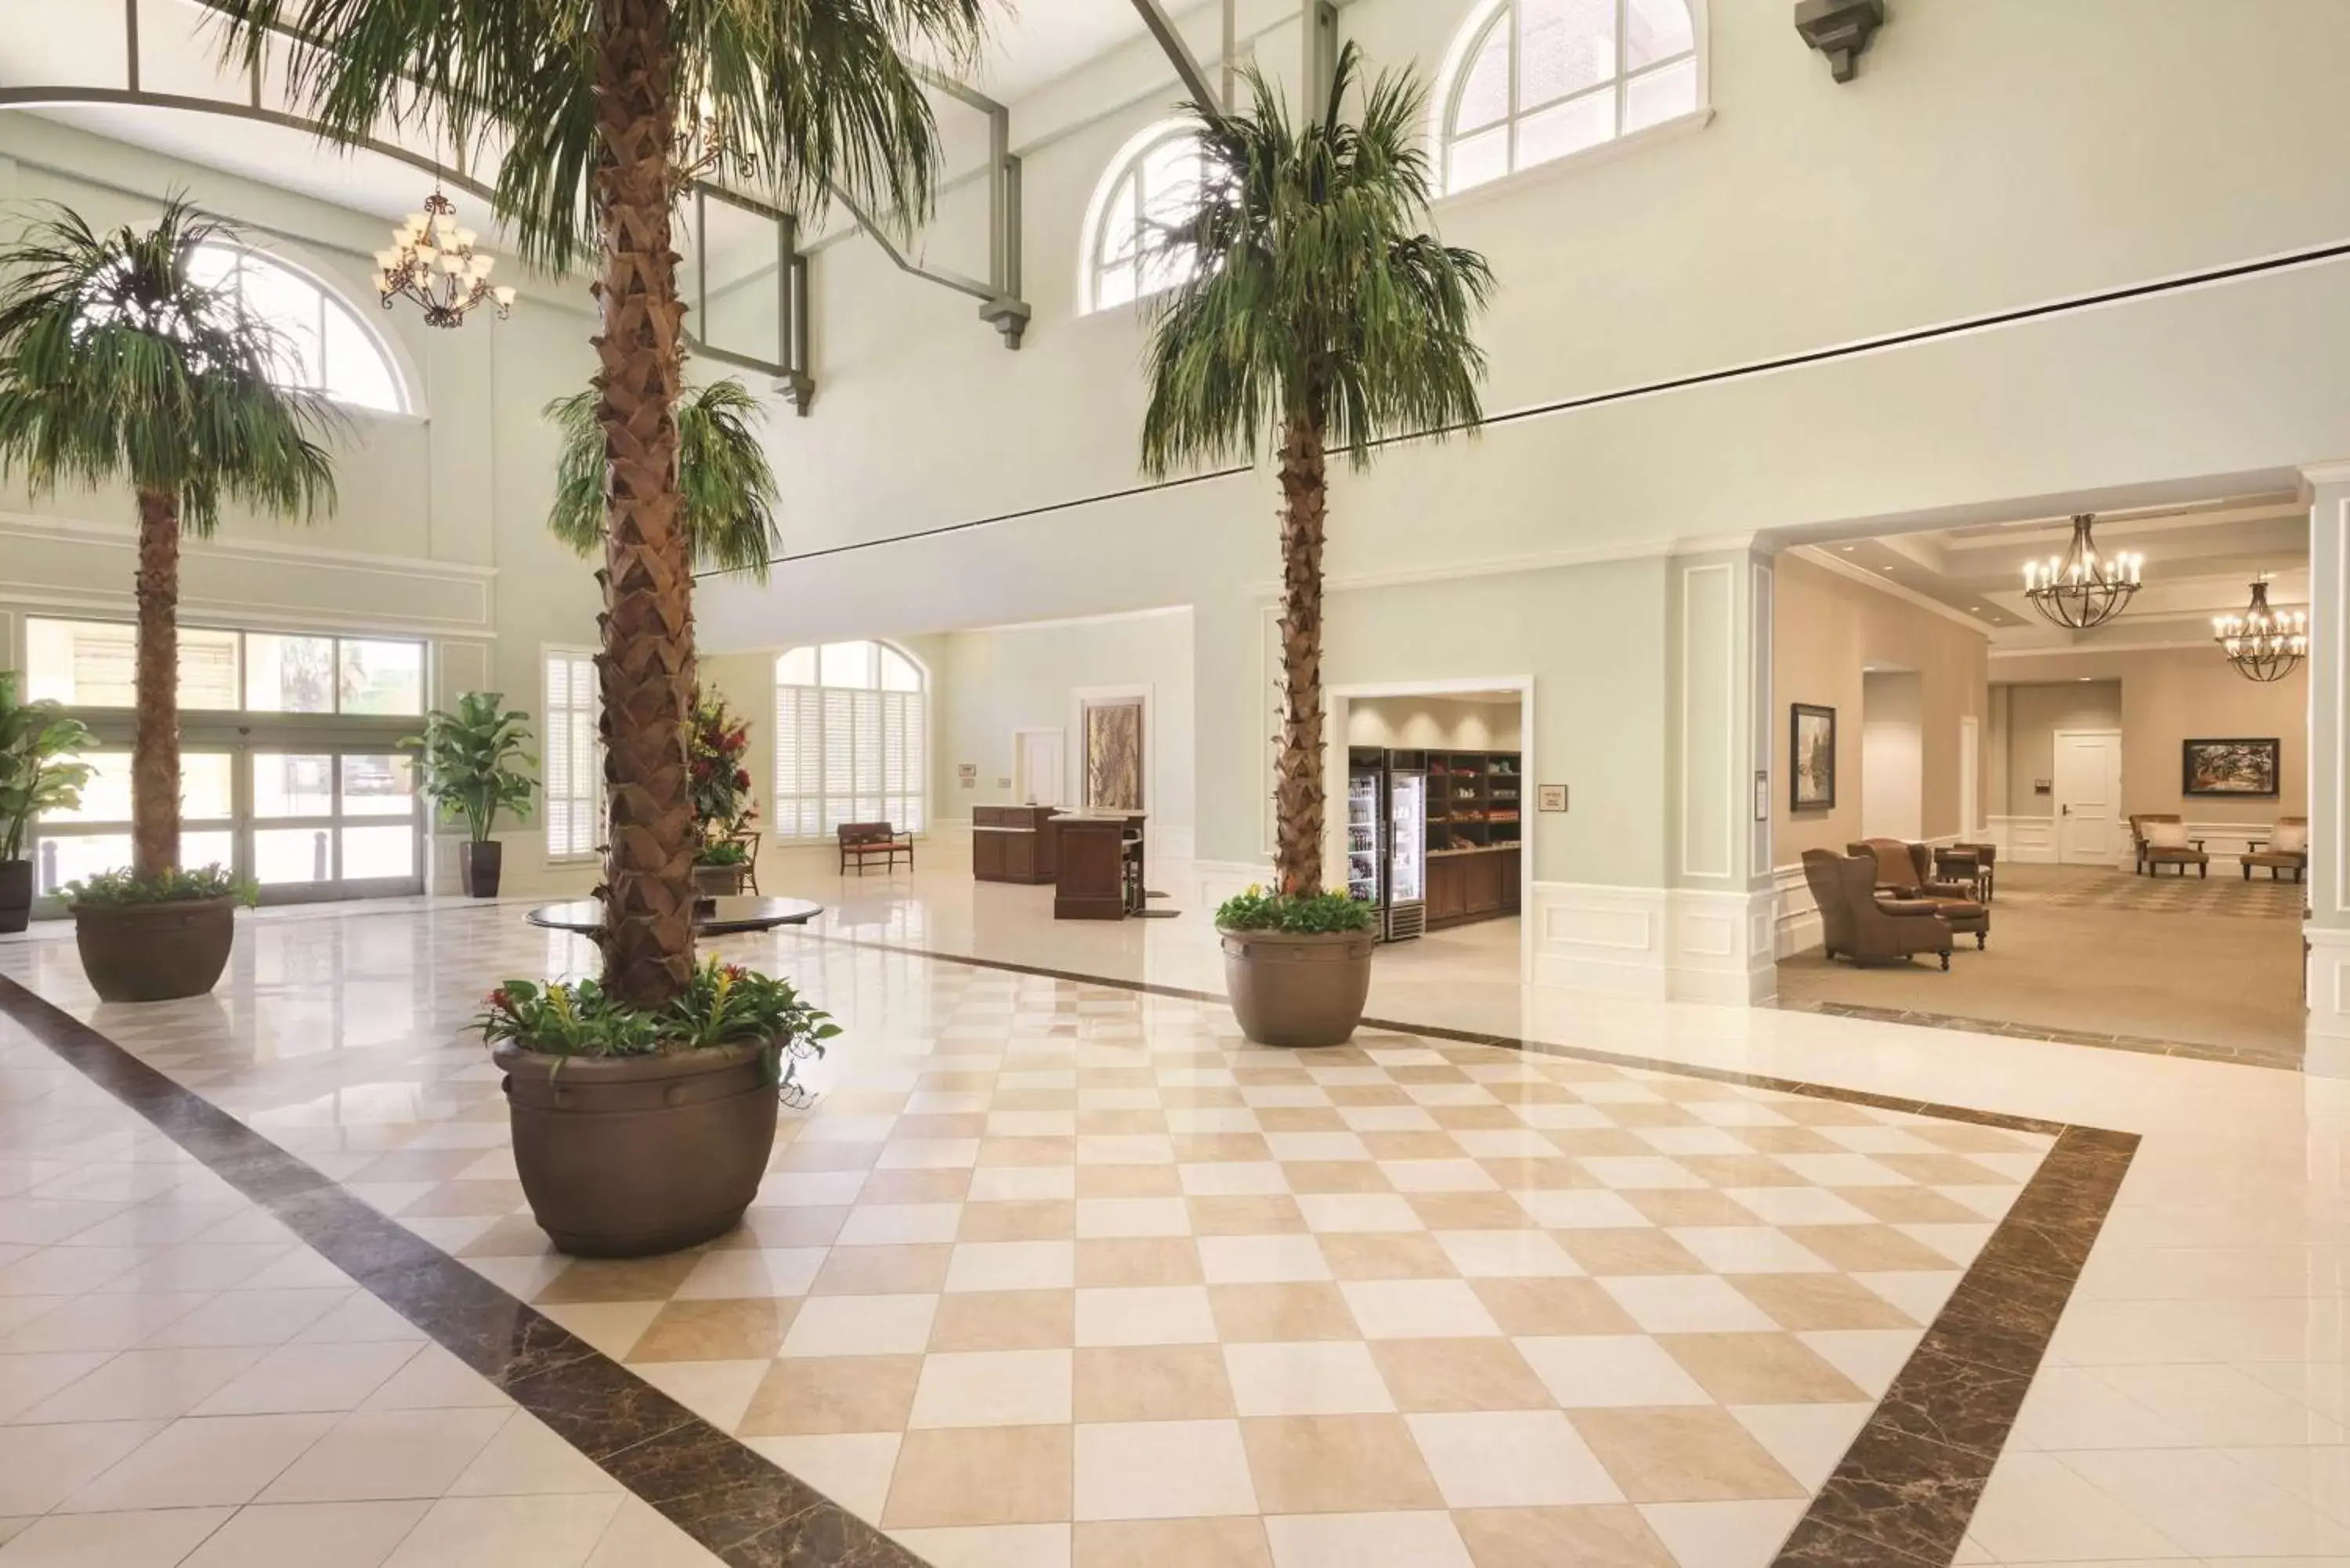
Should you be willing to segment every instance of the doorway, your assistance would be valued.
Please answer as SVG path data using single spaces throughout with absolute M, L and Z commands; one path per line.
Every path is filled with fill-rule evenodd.
M 2059 864 L 2114 867 L 2123 859 L 2119 803 L 2121 799 L 2122 737 L 2119 731 L 2064 731 L 2054 734 L 2053 784 L 2057 833 L 2056 856 Z
M 1023 805 L 1056 807 L 1064 804 L 1064 732 L 1056 729 L 1019 731 L 1015 732 L 1014 759 L 1014 800 Z

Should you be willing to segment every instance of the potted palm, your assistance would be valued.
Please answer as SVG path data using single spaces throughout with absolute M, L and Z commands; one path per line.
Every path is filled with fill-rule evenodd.
M 287 352 L 277 333 L 245 306 L 231 281 L 203 281 L 193 263 L 203 248 L 237 243 L 234 228 L 172 196 L 151 226 L 97 233 L 69 209 L 50 208 L 0 250 L 0 474 L 20 475 L 31 493 L 125 481 L 138 507 L 136 716 L 131 763 L 132 867 L 90 884 L 73 907 L 81 953 L 101 996 L 161 1000 L 208 992 L 226 961 L 236 900 L 226 877 L 180 871 L 181 795 L 177 678 L 179 562 L 182 534 L 209 537 L 227 500 L 275 515 L 310 518 L 334 504 L 330 458 L 315 439 L 337 421 L 325 398 L 273 380 Z
M 556 274 L 592 257 L 599 323 L 592 403 L 598 433 L 601 731 L 608 806 L 598 1007 L 621 1019 L 614 1036 L 651 1042 L 632 1062 L 648 1096 L 695 1095 L 712 1053 L 733 1049 L 699 1027 L 677 1027 L 678 1007 L 699 995 L 692 919 L 696 826 L 686 754 L 695 679 L 692 594 L 695 541 L 685 525 L 680 417 L 686 345 L 671 222 L 700 119 L 723 132 L 703 140 L 712 173 L 812 218 L 837 193 L 861 210 L 917 217 L 928 211 L 938 177 L 939 140 L 922 75 L 901 50 L 951 68 L 975 57 L 988 0 L 795 0 L 792 5 L 619 0 L 551 9 L 547 26 L 518 21 L 515 0 L 234 0 L 219 8 L 224 53 L 237 66 L 289 84 L 296 105 L 343 141 L 365 141 L 383 115 L 463 146 L 494 131 L 503 141 L 494 205 L 523 261 Z M 546 1140 L 519 1135 L 526 1113 L 568 1119 L 563 1137 L 608 1172 L 688 1168 L 702 1158 L 705 1126 L 681 1117 L 628 1145 L 626 1166 L 607 1148 L 618 1122 L 576 1113 L 554 1075 L 563 1059 L 529 1051 L 506 1060 L 522 1181 L 542 1222 L 567 1246 L 608 1250 L 652 1248 L 731 1223 L 750 1192 L 700 1197 L 663 1189 L 673 1222 L 582 1231 L 557 1220 L 558 1172 Z M 788 1022 L 764 1003 L 743 1028 L 785 1031 Z M 759 1114 L 743 1109 L 743 1137 L 757 1141 Z
M 1194 104 L 1205 167 L 1194 211 L 1148 237 L 1165 275 L 1182 280 L 1150 304 L 1149 398 L 1142 437 L 1143 466 L 1157 478 L 1200 461 L 1253 460 L 1268 431 L 1275 444 L 1281 495 L 1283 713 L 1275 794 L 1275 884 L 1270 894 L 1228 903 L 1219 916 L 1231 992 L 1244 1033 L 1263 1044 L 1335 1043 L 1348 1037 L 1361 1012 L 1372 949 L 1368 913 L 1323 892 L 1325 728 L 1321 664 L 1328 454 L 1336 446 L 1359 469 L 1390 439 L 1471 428 L 1482 414 L 1477 389 L 1485 363 L 1471 331 L 1494 286 L 1485 259 L 1422 233 L 1431 196 L 1430 167 L 1418 140 L 1427 96 L 1407 73 L 1382 74 L 1363 94 L 1358 122 L 1346 118 L 1360 59 L 1352 44 L 1340 54 L 1327 102 L 1300 126 L 1259 71 L 1247 72 L 1252 110 L 1233 116 Z
M 524 750 L 531 734 L 526 712 L 501 710 L 502 693 L 470 691 L 461 694 L 455 711 L 434 710 L 427 714 L 425 731 L 399 743 L 417 754 L 426 794 L 437 803 L 444 821 L 463 821 L 469 833 L 460 858 L 460 881 L 466 896 L 494 898 L 499 889 L 503 846 L 493 835 L 501 810 L 519 817 L 525 811 L 536 784 L 526 771 L 537 762 Z
M 26 836 L 33 821 L 44 812 L 77 810 L 93 768 L 75 758 L 96 745 L 96 739 L 87 728 L 53 701 L 18 701 L 16 671 L 0 671 L 0 933 L 23 931 L 27 926 L 35 883 L 33 864 L 23 857 Z

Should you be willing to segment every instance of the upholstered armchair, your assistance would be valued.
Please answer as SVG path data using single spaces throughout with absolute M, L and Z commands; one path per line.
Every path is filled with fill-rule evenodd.
M 2280 817 L 2266 838 L 2253 838 L 2240 863 L 2244 880 L 2250 880 L 2253 867 L 2269 867 L 2272 881 L 2289 870 L 2296 882 L 2304 881 L 2308 861 L 2308 822 L 2305 816 Z
M 1856 964 L 1906 960 L 1915 952 L 1937 953 L 1948 971 L 1955 936 L 1939 904 L 1929 900 L 1884 898 L 1877 895 L 1876 860 L 1867 857 L 1839 857 L 1826 850 L 1808 850 L 1803 856 L 1806 880 L 1823 919 L 1823 954 L 1832 960 L 1841 955 Z
M 1932 852 L 1927 845 L 1884 838 L 1872 838 L 1847 846 L 1850 855 L 1871 861 L 1877 895 L 1900 899 L 1920 899 L 1931 902 L 1955 933 L 1976 935 L 1979 950 L 1986 947 L 1991 916 L 1970 883 L 1936 878 L 1932 870 Z
M 2158 867 L 2167 864 L 2176 866 L 2182 877 L 2189 866 L 2194 867 L 2201 877 L 2208 877 L 2209 859 L 2201 839 L 2189 836 L 2181 816 L 2177 814 L 2132 814 L 2129 819 L 2135 844 L 2135 870 L 2150 875 L 2158 874 Z

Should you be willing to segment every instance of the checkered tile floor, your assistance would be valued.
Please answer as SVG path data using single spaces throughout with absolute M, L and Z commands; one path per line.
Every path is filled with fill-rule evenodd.
M 2001 886 L 2000 902 L 2028 903 L 2052 909 L 2090 909 L 2164 914 L 2184 914 L 2298 920 L 2302 918 L 2308 894 L 2305 886 L 2260 870 L 2248 881 L 2230 865 L 2206 877 L 2190 873 L 2183 877 L 2168 867 L 2152 875 L 2134 875 L 2126 871 L 2095 876 L 2073 875 L 2046 886 Z
M 371 987 L 369 953 L 344 951 L 332 1017 L 307 986 L 240 1013 L 210 1002 L 148 1011 L 109 1032 L 943 1568 L 1761 1568 L 1821 1484 L 2048 1147 L 2044 1138 L 1900 1112 L 1559 1057 L 1367 1033 L 1347 1049 L 1301 1054 L 1247 1047 L 1224 1008 L 785 938 L 738 954 L 792 971 L 846 1023 L 815 1111 L 790 1119 L 745 1227 L 713 1247 L 644 1262 L 572 1262 L 548 1253 L 515 1182 L 495 1073 L 461 1028 L 481 988 L 587 955 L 513 931 L 511 910 L 438 923 L 431 986 Z

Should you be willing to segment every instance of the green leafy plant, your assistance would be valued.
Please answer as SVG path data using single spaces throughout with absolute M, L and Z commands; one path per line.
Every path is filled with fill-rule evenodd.
M 704 844 L 698 856 L 697 864 L 705 867 L 736 867 L 749 864 L 752 858 L 751 847 L 746 844 L 733 840 L 722 840 Z
M 257 902 L 259 888 L 251 879 L 241 879 L 216 863 L 195 868 L 172 868 L 150 877 L 130 868 L 109 870 L 66 885 L 61 891 L 70 906 L 107 907 L 235 898 L 249 908 Z
M 470 691 L 461 694 L 455 711 L 434 710 L 427 714 L 425 732 L 398 742 L 417 754 L 424 774 L 424 792 L 438 804 L 444 821 L 464 821 L 473 843 L 488 842 L 501 809 L 520 817 L 536 786 L 527 770 L 537 763 L 524 748 L 531 736 L 526 712 L 501 710 L 502 693 Z
M 775 516 L 780 489 L 754 421 L 760 416 L 760 400 L 741 382 L 730 378 L 685 392 L 677 404 L 681 516 L 696 560 L 704 569 L 745 573 L 764 583 L 782 541 Z M 549 401 L 542 410 L 561 438 L 556 492 L 547 520 L 550 532 L 584 558 L 601 555 L 606 520 L 607 453 L 593 389 Z
M 688 345 L 671 220 L 695 159 L 680 119 L 705 119 L 722 129 L 710 176 L 814 222 L 833 200 L 904 228 L 929 213 L 940 176 L 940 139 L 919 61 L 951 73 L 978 56 L 990 0 L 630 0 L 525 5 L 515 0 L 213 0 L 223 61 L 286 83 L 287 107 L 314 117 L 335 140 L 364 143 L 390 118 L 417 139 L 453 146 L 499 143 L 494 213 L 522 264 L 559 275 L 587 263 L 596 286 L 594 421 L 602 437 L 599 468 L 605 770 L 615 820 L 601 875 L 603 983 L 639 1007 L 660 1007 L 694 982 L 691 874 L 695 826 L 687 779 L 676 763 L 680 736 L 691 718 L 694 540 L 679 523 L 689 479 L 678 415 Z
M 1308 896 L 1321 892 L 1324 815 L 1323 562 L 1328 501 L 1327 456 L 1335 446 L 1360 469 L 1388 440 L 1475 428 L 1484 360 L 1471 332 L 1494 286 L 1485 258 L 1424 234 L 1433 185 L 1423 140 L 1428 95 L 1407 73 L 1382 74 L 1363 92 L 1358 120 L 1347 118 L 1361 60 L 1352 43 L 1341 53 L 1326 99 L 1301 124 L 1257 69 L 1246 72 L 1253 107 L 1243 115 L 1192 104 L 1205 168 L 1195 212 L 1152 229 L 1146 238 L 1157 271 L 1184 279 L 1152 303 L 1142 464 L 1156 478 L 1194 462 L 1253 458 L 1268 431 L 1275 441 L 1282 501 L 1282 726 L 1275 794 L 1275 883 L 1281 893 Z
M 81 793 L 95 771 L 89 764 L 69 759 L 96 746 L 96 736 L 53 701 L 18 701 L 16 671 L 0 671 L 0 862 L 22 859 L 26 836 L 32 821 L 42 813 L 78 810 Z
M 177 681 L 179 570 L 182 535 L 209 537 L 226 502 L 305 521 L 334 506 L 330 457 L 314 438 L 340 423 L 324 395 L 276 384 L 292 348 L 271 326 L 245 306 L 233 279 L 196 265 L 200 251 L 242 243 L 237 230 L 172 195 L 152 223 L 126 224 L 99 234 L 73 211 L 53 206 L 0 247 L 0 476 L 19 476 L 35 495 L 58 487 L 127 484 L 137 499 L 138 651 L 131 773 L 132 860 L 150 880 L 178 866 L 182 811 Z
M 1218 929 L 1240 932 L 1266 931 L 1291 934 L 1330 934 L 1368 931 L 1376 926 L 1377 906 L 1345 894 L 1328 892 L 1302 896 L 1268 892 L 1261 887 L 1254 886 L 1225 901 L 1217 910 L 1214 923 Z

